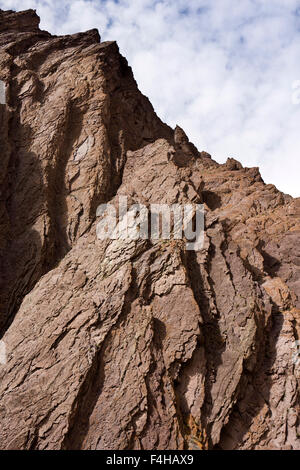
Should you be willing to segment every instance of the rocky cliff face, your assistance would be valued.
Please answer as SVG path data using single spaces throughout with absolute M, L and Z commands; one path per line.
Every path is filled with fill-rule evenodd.
M 220 166 L 205 152 L 199 153 L 179 127 L 174 131 L 160 121 L 148 100 L 139 91 L 127 62 L 120 54 L 115 42 L 101 42 L 97 30 L 58 38 L 38 29 L 39 19 L 32 10 L 19 13 L 0 11 L 0 79 L 5 86 L 5 96 L 0 105 L 0 329 L 8 360 L 0 364 L 0 449 L 299 449 L 299 363 L 297 353 L 300 319 L 300 200 L 280 193 L 274 186 L 264 184 L 257 168 L 245 168 L 232 158 Z M 204 204 L 206 216 L 204 245 L 200 251 L 188 251 L 183 240 L 143 239 L 98 240 L 96 209 L 102 203 L 118 204 L 119 196 L 127 196 L 131 203 Z

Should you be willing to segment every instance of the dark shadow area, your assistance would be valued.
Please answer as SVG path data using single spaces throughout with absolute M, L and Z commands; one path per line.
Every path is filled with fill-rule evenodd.
M 222 429 L 220 441 L 216 448 L 226 450 L 237 449 L 242 443 L 254 420 L 259 414 L 265 405 L 269 403 L 271 386 L 273 385 L 272 376 L 272 368 L 276 360 L 276 345 L 281 332 L 284 320 L 283 315 L 276 304 L 272 301 L 272 312 L 266 326 L 262 325 L 262 318 L 257 325 L 255 342 L 256 348 L 256 362 L 253 371 L 249 372 L 245 366 L 243 372 L 238 388 L 238 393 L 237 402 L 234 406 L 227 425 Z M 245 267 L 252 275 L 253 279 L 261 285 L 264 279 L 266 273 L 271 277 L 276 276 L 277 271 L 280 267 L 280 261 L 270 255 L 264 251 L 265 242 L 261 239 L 257 247 L 264 260 L 264 272 L 253 266 L 246 260 L 242 260 Z M 253 442 L 253 448 L 259 443 Z
M 12 322 L 24 298 L 32 289 L 43 273 L 41 261 L 44 255 L 39 233 L 33 227 L 39 216 L 43 213 L 45 200 L 42 171 L 38 157 L 28 149 L 33 137 L 31 128 L 27 125 L 22 124 L 20 118 L 20 105 L 16 98 L 11 98 L 18 96 L 17 86 L 12 79 L 8 99 L 8 104 L 14 111 L 6 110 L 8 118 L 5 137 L 2 134 L 2 138 L 9 148 L 7 155 L 7 164 L 4 170 L 6 175 L 1 186 L 1 196 L 0 205 L 3 216 L 1 221 L 0 272 L 0 336 L 1 338 Z
M 277 274 L 281 266 L 281 262 L 270 254 L 265 251 L 265 243 L 262 239 L 260 241 L 257 248 L 263 257 L 264 261 L 264 269 L 271 277 L 275 277 Z
M 222 357 L 225 347 L 221 333 L 217 317 L 213 314 L 210 303 L 210 300 L 205 289 L 201 271 L 195 251 L 189 251 L 187 254 L 187 264 L 191 286 L 196 300 L 198 304 L 203 320 L 202 330 L 205 349 L 206 361 L 205 394 L 205 400 L 201 410 L 201 427 L 207 431 L 207 435 L 210 436 L 211 423 L 209 423 L 209 418 L 213 405 L 211 390 L 217 373 L 218 368 L 222 363 Z M 214 257 L 215 247 L 211 244 L 209 250 L 209 257 L 206 268 L 207 272 L 210 273 L 210 260 Z M 183 411 L 187 409 L 187 405 L 184 399 L 180 405 Z M 213 294 L 214 288 L 212 284 L 212 280 L 209 277 L 208 280 L 211 284 L 210 289 Z M 208 445 L 212 448 L 212 444 L 209 439 Z
M 222 430 L 219 444 L 214 448 L 224 450 L 234 450 L 238 448 L 242 445 L 243 441 L 255 419 L 260 413 L 264 406 L 269 404 L 270 396 L 270 389 L 273 384 L 272 377 L 272 368 L 276 360 L 276 345 L 281 332 L 284 320 L 283 314 L 279 312 L 278 308 L 275 304 L 266 329 L 259 332 L 260 338 L 256 338 L 256 343 L 260 344 L 260 348 L 257 353 L 257 362 L 252 373 L 244 369 L 239 385 L 239 391 L 237 401 L 232 410 L 228 423 Z M 256 444 L 262 444 L 261 439 L 261 435 L 258 435 L 256 443 L 253 436 L 250 448 L 254 449 Z M 249 442 L 246 448 L 249 449 Z
M 95 192 L 91 204 L 90 216 L 91 220 L 95 219 L 96 210 L 99 204 L 106 203 L 114 197 L 122 183 L 127 151 L 136 151 L 161 138 L 166 139 L 172 146 L 174 142 L 174 131 L 157 116 L 149 99 L 139 91 L 131 69 L 126 59 L 119 53 L 118 46 L 114 43 L 108 43 L 101 53 L 102 57 L 102 67 L 104 75 L 109 78 L 104 85 L 104 90 L 110 98 L 109 109 L 109 120 L 107 124 L 107 131 L 110 150 L 107 156 L 106 176 L 107 184 L 104 191 L 100 186 Z
M 59 151 L 54 161 L 50 161 L 46 169 L 47 191 L 47 199 L 50 222 L 49 245 L 47 246 L 48 256 L 44 266 L 44 271 L 48 271 L 54 268 L 57 264 L 71 249 L 71 242 L 67 234 L 68 218 L 68 213 L 66 200 L 70 190 L 66 186 L 66 168 L 72 154 L 73 146 L 79 137 L 82 129 L 82 124 L 84 111 L 77 107 L 75 103 L 69 102 L 67 112 L 67 121 L 63 130 L 61 128 L 57 144 Z
M 211 191 L 207 191 L 205 190 L 201 192 L 203 199 L 203 203 L 206 203 L 210 210 L 214 211 L 215 210 L 221 207 L 222 203 L 222 201 L 220 197 L 215 193 Z

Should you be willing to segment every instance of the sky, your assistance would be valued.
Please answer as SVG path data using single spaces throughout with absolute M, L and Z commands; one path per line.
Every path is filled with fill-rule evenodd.
M 94 28 L 99 29 L 102 40 L 117 40 L 121 52 L 129 61 L 140 89 L 151 101 L 158 115 L 171 126 L 180 125 L 199 149 L 209 152 L 216 161 L 223 163 L 229 157 L 236 158 L 246 167 L 259 166 L 264 181 L 275 185 L 284 192 L 300 198 L 300 0 L 69 0 L 0 0 L 0 9 L 21 10 L 34 7 L 41 18 L 41 28 L 55 34 L 69 34 Z

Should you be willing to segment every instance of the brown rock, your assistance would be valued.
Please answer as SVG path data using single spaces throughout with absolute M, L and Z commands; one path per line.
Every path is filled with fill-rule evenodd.
M 280 193 L 274 186 L 264 184 L 258 170 L 245 168 L 231 158 L 225 165 L 216 164 L 206 152 L 199 153 L 179 126 L 174 132 L 159 120 L 148 100 L 138 90 L 131 71 L 114 42 L 101 42 L 97 30 L 70 36 L 54 37 L 38 28 L 39 18 L 31 10 L 20 13 L 0 11 L 0 79 L 6 84 L 6 104 L 0 104 L 0 214 L 0 326 L 7 353 L 7 363 L 0 365 L 0 449 L 299 449 L 299 364 L 296 341 L 299 337 L 300 281 L 300 200 Z M 206 210 L 205 242 L 202 251 L 188 251 L 184 240 L 144 239 L 98 239 L 96 211 L 99 204 L 109 202 L 117 209 L 121 197 L 126 195 L 131 205 L 203 203 Z

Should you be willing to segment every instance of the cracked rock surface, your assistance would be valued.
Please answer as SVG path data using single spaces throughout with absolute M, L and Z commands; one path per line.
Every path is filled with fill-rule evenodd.
M 300 373 L 297 347 L 300 330 L 300 199 L 295 199 L 264 183 L 257 168 L 245 168 L 231 157 L 224 165 L 216 163 L 207 153 L 198 151 L 178 126 L 174 131 L 160 121 L 147 98 L 140 93 L 126 60 L 120 54 L 116 42 L 101 42 L 97 30 L 57 38 L 39 29 L 39 19 L 33 10 L 18 13 L 0 11 L 0 79 L 6 94 L 0 105 L 0 334 L 6 347 L 7 361 L 0 365 L 0 449 L 300 449 L 299 396 Z M 143 239 L 98 239 L 96 207 L 108 202 L 116 208 L 124 195 L 133 204 L 203 204 L 205 209 L 204 246 L 198 251 L 187 250 L 185 240 Z

